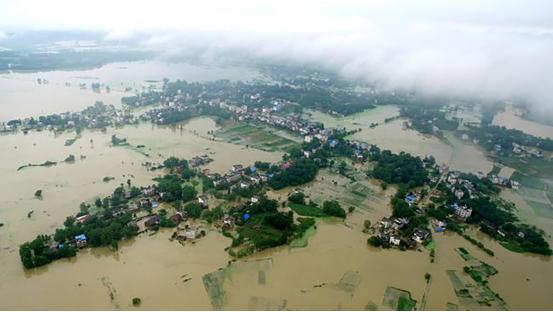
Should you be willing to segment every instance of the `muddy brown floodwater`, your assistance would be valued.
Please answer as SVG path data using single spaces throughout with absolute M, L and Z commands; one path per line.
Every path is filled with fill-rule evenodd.
M 218 128 L 210 118 L 197 118 L 179 127 L 160 127 L 144 124 L 116 129 L 108 129 L 106 133 L 86 131 L 72 146 L 64 146 L 65 140 L 75 136 L 68 133 L 55 136 L 49 132 L 0 136 L 0 222 L 5 224 L 0 231 L 0 309 L 130 309 L 133 296 L 143 299 L 139 309 L 213 309 L 212 304 L 202 281 L 202 276 L 226 267 L 230 259 L 224 248 L 230 245 L 230 240 L 211 228 L 198 243 L 184 246 L 168 240 L 172 231 L 161 231 L 154 235 L 142 234 L 132 240 L 121 243 L 117 253 L 105 248 L 85 250 L 72 259 L 61 260 L 37 269 L 24 271 L 19 260 L 18 245 L 40 233 L 52 233 L 56 227 L 61 226 L 66 216 L 77 212 L 80 202 L 106 195 L 129 178 L 137 185 L 151 184 L 154 177 L 162 173 L 147 171 L 141 164 L 146 161 L 158 162 L 169 156 L 188 158 L 207 152 L 214 161 L 208 165 L 213 171 L 226 172 L 233 163 L 248 164 L 256 160 L 277 161 L 282 154 L 265 152 L 210 139 L 210 132 Z M 461 270 L 465 264 L 454 249 L 462 246 L 476 257 L 494 266 L 500 273 L 490 278 L 490 288 L 499 293 L 511 309 L 553 309 L 551 290 L 553 266 L 549 259 L 510 252 L 483 235 L 472 234 L 496 253 L 491 257 L 453 233 L 435 234 L 436 261 L 431 264 L 428 251 L 406 251 L 373 249 L 367 246 L 368 235 L 362 232 L 363 222 L 367 218 L 374 223 L 382 216 L 391 213 L 388 201 L 391 191 L 382 192 L 370 182 L 350 183 L 341 177 L 324 172 L 317 181 L 305 187 L 306 191 L 319 201 L 323 192 L 331 199 L 346 200 L 342 193 L 363 190 L 371 195 L 358 199 L 360 207 L 343 222 L 335 220 L 319 220 L 314 234 L 304 248 L 282 247 L 262 252 L 236 262 L 229 267 L 228 277 L 222 285 L 224 309 L 364 309 L 368 307 L 383 308 L 382 299 L 387 286 L 408 290 L 419 305 L 426 292 L 426 309 L 433 310 L 445 309 L 448 302 L 460 305 L 445 270 Z M 23 164 L 62 160 L 71 153 L 78 159 L 72 164 L 61 163 L 51 167 L 31 167 L 16 171 Z M 133 147 L 110 147 L 111 134 L 126 138 Z M 424 274 L 432 274 L 432 281 L 427 292 Z M 37 189 L 43 190 L 43 199 L 33 198 Z M 283 196 L 291 190 L 282 190 L 271 196 Z M 108 183 L 102 182 L 104 176 L 116 177 Z M 26 214 L 32 210 L 31 219 Z
M 133 95 L 137 92 L 141 92 L 152 86 L 157 88 L 161 87 L 163 78 L 174 80 L 201 81 L 223 79 L 245 81 L 255 79 L 264 79 L 257 69 L 238 66 L 218 66 L 194 65 L 182 63 L 169 63 L 153 60 L 134 62 L 121 62 L 111 63 L 97 68 L 77 70 L 58 70 L 42 72 L 0 72 L 0 121 L 6 121 L 13 118 L 19 118 L 71 111 L 79 111 L 99 101 L 117 106 L 121 104 L 120 97 Z M 92 92 L 91 83 L 102 83 L 101 92 Z M 49 81 L 45 84 L 37 84 L 39 79 Z M 80 84 L 87 84 L 85 89 L 80 89 Z M 110 86 L 111 92 L 106 92 L 105 86 Z M 124 92 L 128 88 L 133 92 Z
M 493 124 L 506 127 L 512 129 L 517 129 L 526 133 L 532 135 L 544 138 L 553 138 L 553 127 L 535 122 L 530 120 L 525 119 L 519 116 L 520 112 L 515 108 L 509 106 L 505 111 L 499 113 L 494 117 Z
M 402 126 L 404 119 L 396 119 L 384 124 L 384 119 L 399 116 L 398 106 L 386 105 L 365 111 L 348 117 L 338 118 L 324 113 L 311 111 L 311 119 L 323 122 L 327 127 L 345 127 L 349 130 L 362 129 L 353 135 L 353 139 L 376 145 L 383 149 L 388 149 L 396 153 L 403 151 L 422 157 L 429 155 L 434 156 L 439 164 L 448 164 L 452 169 L 475 173 L 487 173 L 493 168 L 493 163 L 485 158 L 485 154 L 474 145 L 459 139 L 452 134 L 444 132 L 447 143 L 434 136 L 423 135 L 412 129 L 404 129 Z M 378 123 L 378 127 L 370 128 L 371 123 Z
M 553 273 L 551 262 L 542 258 L 512 253 L 484 237 L 478 237 L 496 252 L 496 257 L 490 257 L 456 234 L 435 234 L 436 250 L 436 259 L 434 263 L 430 263 L 428 252 L 373 249 L 366 244 L 367 235 L 360 232 L 366 212 L 357 211 L 345 223 L 318 221 L 316 233 L 310 239 L 307 247 L 294 249 L 284 247 L 260 253 L 244 261 L 239 261 L 231 266 L 224 284 L 224 309 L 317 309 L 328 310 L 341 309 L 362 310 L 371 305 L 386 309 L 381 305 L 385 289 L 390 286 L 410 291 L 419 308 L 426 286 L 424 276 L 427 272 L 431 274 L 432 280 L 426 296 L 425 310 L 445 310 L 447 303 L 453 303 L 461 307 L 445 270 L 456 270 L 461 272 L 466 264 L 454 249 L 462 246 L 473 255 L 497 268 L 500 272 L 490 279 L 490 288 L 501 295 L 510 309 L 552 309 L 553 303 L 548 285 Z
M 86 131 L 72 146 L 65 146 L 66 139 L 73 138 L 75 133 L 66 133 L 56 136 L 50 132 L 32 132 L 27 135 L 20 134 L 0 136 L 0 143 L 0 222 L 4 224 L 0 231 L 0 309 L 29 309 L 114 308 L 105 289 L 112 287 L 125 299 L 118 303 L 122 308 L 129 303 L 132 296 L 157 299 L 143 300 L 145 308 L 200 308 L 201 297 L 206 295 L 199 277 L 194 279 L 200 286 L 194 296 L 187 299 L 168 301 L 162 290 L 169 275 L 176 279 L 183 274 L 200 275 L 225 264 L 228 259 L 223 249 L 228 245 L 227 239 L 216 233 L 210 234 L 201 244 L 191 257 L 189 249 L 167 242 L 167 234 L 156 237 L 138 237 L 134 243 L 127 243 L 117 254 L 100 249 L 87 252 L 69 261 L 60 261 L 42 268 L 25 273 L 20 263 L 18 252 L 18 245 L 42 233 L 53 233 L 56 227 L 60 227 L 67 216 L 77 213 L 81 202 L 94 200 L 97 196 L 107 196 L 114 188 L 130 179 L 134 185 L 148 185 L 153 183 L 152 179 L 162 173 L 148 171 L 141 164 L 145 162 L 159 162 L 171 155 L 188 159 L 206 152 L 215 160 L 207 166 L 217 172 L 229 171 L 231 165 L 237 163 L 248 164 L 256 160 L 275 161 L 281 157 L 281 153 L 271 153 L 222 142 L 212 141 L 207 138 L 207 131 L 218 129 L 213 120 L 208 118 L 200 118 L 191 121 L 180 128 L 158 127 L 146 124 L 118 129 L 108 129 L 106 133 L 98 131 Z M 40 164 L 46 161 L 61 161 L 72 153 L 77 160 L 73 163 L 62 163 L 49 167 L 29 167 L 16 171 L 21 166 L 27 164 Z M 112 147 L 110 141 L 113 133 L 127 138 L 133 146 L 144 144 L 146 148 Z M 188 268 L 180 271 L 158 259 L 160 255 L 167 255 L 169 263 L 181 263 Z M 42 199 L 34 198 L 34 192 L 40 188 L 43 192 Z M 107 176 L 116 178 L 108 183 L 101 181 Z M 158 265 L 166 268 L 166 276 L 158 270 Z M 32 300 L 20 300 L 23 294 Z M 178 287 L 191 287 L 192 282 Z M 34 211 L 30 218 L 26 217 L 30 211 Z M 149 257 L 144 251 L 152 253 Z

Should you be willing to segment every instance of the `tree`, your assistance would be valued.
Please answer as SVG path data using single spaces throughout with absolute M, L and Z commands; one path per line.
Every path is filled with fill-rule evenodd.
M 379 237 L 375 236 L 371 236 L 367 241 L 371 246 L 378 247 L 382 246 L 383 244 L 382 240 Z
M 192 218 L 198 218 L 201 216 L 203 209 L 200 204 L 196 202 L 192 202 L 192 203 L 187 204 L 184 209 L 189 217 Z
M 270 163 L 268 162 L 256 161 L 254 164 L 256 168 L 260 170 L 267 171 L 269 168 L 270 167 Z
M 414 157 L 407 153 L 402 152 L 399 154 L 393 154 L 389 149 L 381 152 L 380 156 L 372 174 L 376 178 L 382 180 L 387 183 L 402 184 L 408 184 L 410 188 L 422 185 L 428 180 L 428 174 L 423 164 L 422 160 L 418 157 Z
M 367 219 L 367 220 L 364 221 L 364 230 L 370 230 L 371 226 L 371 221 Z
M 182 181 L 175 175 L 167 175 L 162 178 L 158 180 L 157 188 L 159 192 L 164 192 L 164 201 L 171 201 L 178 200 L 182 198 L 182 190 L 181 185 Z
M 223 218 L 224 214 L 224 212 L 221 206 L 218 206 L 211 210 L 205 208 L 201 214 L 201 219 L 205 220 L 210 224 L 214 221 Z
M 180 168 L 188 168 L 188 161 L 184 159 L 182 159 L 182 160 L 175 157 L 168 157 L 163 163 L 164 167 L 165 167 L 169 169 Z
M 87 214 L 89 211 L 90 206 L 87 204 L 83 202 L 80 205 L 80 212 L 83 214 Z
M 184 202 L 189 201 L 193 199 L 197 196 L 197 192 L 195 188 L 194 187 L 189 185 L 186 185 L 182 187 L 182 195 L 181 197 Z
M 134 297 L 132 300 L 132 305 L 135 306 L 139 306 L 141 303 L 141 299 L 137 297 Z
M 313 180 L 316 175 L 318 171 L 318 167 L 316 163 L 312 160 L 308 158 L 299 158 L 291 160 L 292 162 L 287 169 L 283 169 L 274 174 L 274 176 L 269 180 L 269 184 L 272 188 L 277 189 L 281 189 L 287 186 L 295 186 L 303 184 Z
M 344 218 L 346 217 L 346 213 L 345 211 L 340 205 L 337 201 L 333 200 L 331 201 L 325 201 L 323 204 L 323 212 L 328 215 L 337 217 Z
M 74 222 L 75 224 L 76 218 L 72 216 L 68 216 L 64 222 L 65 227 L 69 227 L 73 226 Z
M 354 212 L 356 208 L 353 206 L 349 206 L 348 209 L 348 213 L 350 213 L 350 214 Z
M 300 204 L 305 204 L 305 197 L 304 193 L 300 192 L 293 192 L 288 198 L 289 201 L 293 203 Z
M 279 230 L 284 230 L 288 228 L 290 228 L 293 223 L 293 214 L 287 213 L 282 213 L 278 212 L 276 213 L 271 213 L 266 215 L 264 219 L 264 222 Z

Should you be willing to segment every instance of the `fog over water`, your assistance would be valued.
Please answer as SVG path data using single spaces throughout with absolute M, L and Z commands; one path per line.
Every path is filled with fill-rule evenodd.
M 104 42 L 127 43 L 161 51 L 167 57 L 199 51 L 204 59 L 217 59 L 229 54 L 236 54 L 253 59 L 290 62 L 314 65 L 340 73 L 347 77 L 380 82 L 383 86 L 393 88 L 410 88 L 429 93 L 487 96 L 494 98 L 523 97 L 542 109 L 553 110 L 553 62 L 549 56 L 553 54 L 553 3 L 549 1 L 428 1 L 401 3 L 386 1 L 307 1 L 299 3 L 291 1 L 248 1 L 185 3 L 174 1 L 157 1 L 155 7 L 146 2 L 120 1 L 115 3 L 102 0 L 83 11 L 78 4 L 67 0 L 44 3 L 36 0 L 4 1 L 0 4 L 0 46 L 15 32 L 25 30 L 92 30 L 105 32 Z

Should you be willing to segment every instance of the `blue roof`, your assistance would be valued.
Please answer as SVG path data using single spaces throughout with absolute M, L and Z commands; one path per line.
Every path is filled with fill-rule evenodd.
M 246 221 L 250 218 L 250 214 L 246 213 L 244 213 L 243 216 L 244 221 Z
M 75 235 L 75 240 L 80 241 L 87 240 L 87 239 L 85 234 L 81 234 L 76 236 Z
M 252 172 L 256 172 L 257 169 L 256 168 L 253 164 L 251 167 L 250 165 L 250 171 Z

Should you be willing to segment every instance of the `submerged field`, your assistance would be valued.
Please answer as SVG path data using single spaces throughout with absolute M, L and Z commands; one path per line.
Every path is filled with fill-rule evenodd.
M 228 126 L 215 133 L 215 137 L 228 143 L 238 144 L 266 151 L 286 151 L 294 147 L 298 147 L 302 140 L 297 136 L 278 129 L 272 128 L 266 126 L 256 125 L 248 123 L 238 123 L 231 126 Z
M 7 153 L 0 153 L 0 172 L 3 178 L 0 182 L 0 261 L 3 265 L 0 270 L 0 307 L 7 309 L 69 309 L 76 306 L 89 309 L 127 308 L 131 298 L 138 295 L 144 300 L 143 307 L 172 309 L 187 307 L 200 309 L 210 305 L 208 299 L 202 305 L 203 287 L 198 275 L 198 291 L 188 299 L 176 300 L 183 289 L 194 283 L 173 285 L 169 280 L 190 272 L 200 273 L 221 266 L 229 260 L 225 250 L 228 239 L 217 233 L 209 234 L 205 241 L 206 248 L 186 249 L 178 244 L 169 244 L 165 234 L 153 236 L 143 235 L 126 244 L 117 252 L 102 248 L 87 251 L 73 259 L 62 261 L 37 269 L 24 271 L 19 259 L 18 246 L 42 233 L 51 233 L 63 224 L 66 217 L 77 213 L 81 202 L 107 196 L 120 184 L 130 179 L 135 186 L 153 185 L 152 179 L 163 173 L 149 170 L 142 164 L 149 162 L 155 164 L 170 156 L 189 158 L 206 153 L 214 160 L 206 166 L 216 172 L 227 172 L 234 163 L 252 163 L 257 160 L 273 162 L 281 158 L 281 153 L 272 153 L 221 142 L 215 142 L 204 136 L 203 131 L 216 128 L 214 121 L 208 118 L 200 118 L 178 127 L 160 127 L 144 124 L 105 131 L 85 131 L 73 144 L 66 146 L 65 142 L 75 137 L 74 133 L 53 134 L 45 131 L 1 136 L 0 147 Z M 58 161 L 58 165 L 47 167 L 30 167 L 17 171 L 20 166 L 31 163 L 38 164 L 47 161 Z M 111 146 L 111 134 L 127 139 L 130 146 Z M 115 307 L 104 284 L 117 290 Z M 23 290 L 35 300 L 22 302 L 19 297 Z M 77 159 L 71 163 L 62 162 L 70 154 Z M 59 299 L 59 292 L 64 293 L 75 300 Z M 42 199 L 34 198 L 35 190 L 42 190 Z M 160 262 L 159 255 L 170 257 Z M 160 272 L 159 265 L 166 269 L 165 273 Z M 150 283 L 138 282 L 146 280 Z
M 517 129 L 522 131 L 528 134 L 544 138 L 553 138 L 553 126 L 541 124 L 531 120 L 525 119 L 519 116 L 519 112 L 515 108 L 509 107 L 505 111 L 498 113 L 495 117 L 493 121 L 494 125 L 504 126 L 508 128 Z
M 319 112 L 309 112 L 311 119 L 323 122 L 328 127 L 344 127 L 349 130 L 360 130 L 353 135 L 352 139 L 376 145 L 383 149 L 388 149 L 396 153 L 403 151 L 422 157 L 429 155 L 434 156 L 438 163 L 447 165 L 452 169 L 475 173 L 481 172 L 486 173 L 492 169 L 493 164 L 479 148 L 471 143 L 463 141 L 449 132 L 444 132 L 444 138 L 440 139 L 434 136 L 423 135 L 414 130 L 403 127 L 404 119 L 398 119 L 398 108 L 394 106 L 380 106 L 351 116 L 340 118 Z M 385 123 L 386 118 L 396 118 Z M 377 125 L 371 128 L 371 124 Z
M 170 156 L 185 158 L 206 154 L 215 160 L 206 166 L 214 172 L 225 173 L 235 163 L 247 165 L 258 160 L 272 162 L 280 160 L 284 151 L 301 143 L 301 139 L 281 130 L 241 122 L 221 129 L 211 118 L 197 118 L 181 125 L 166 127 L 145 124 L 101 131 L 86 131 L 69 146 L 66 142 L 75 138 L 74 134 L 42 132 L 2 136 L 0 148 L 6 152 L 0 154 L 0 223 L 4 224 L 0 229 L 0 309 L 132 309 L 131 299 L 138 296 L 143 301 L 139 309 L 243 309 L 402 310 L 481 309 L 491 308 L 466 298 L 464 289 L 484 294 L 492 308 L 535 309 L 551 309 L 553 305 L 550 289 L 553 267 L 547 258 L 511 252 L 481 233 L 473 234 L 496 254 L 492 257 L 452 232 L 434 233 L 435 262 L 430 261 L 429 250 L 422 248 L 415 251 L 375 249 L 367 245 L 368 234 L 363 233 L 364 221 L 369 220 L 374 224 L 391 213 L 389 202 L 396 189 L 391 185 L 385 190 L 375 181 L 366 179 L 364 166 L 351 164 L 350 179 L 330 169 L 321 170 L 314 181 L 299 187 L 309 199 L 319 204 L 326 200 L 336 200 L 345 208 L 356 207 L 344 221 L 323 215 L 313 207 L 289 206 L 293 210 L 317 217 L 316 225 L 289 246 L 270 249 L 242 259 L 232 259 L 225 250 L 232 242 L 216 229 L 207 226 L 207 236 L 196 243 L 184 246 L 169 240 L 171 232 L 162 230 L 154 236 L 146 233 L 121 244 L 117 251 L 103 248 L 85 250 L 76 258 L 61 260 L 44 267 L 26 271 L 22 269 L 17 251 L 19 244 L 41 233 L 50 233 L 62 224 L 66 216 L 78 212 L 80 202 L 109 194 L 116 187 L 130 178 L 135 185 L 147 185 L 162 172 L 147 171 L 144 162 L 158 163 Z M 466 171 L 491 171 L 491 164 L 472 146 L 446 133 L 448 143 L 401 128 L 401 120 L 384 123 L 384 119 L 397 116 L 397 107 L 386 107 L 340 119 L 326 116 L 325 123 L 363 129 L 353 137 L 397 151 L 405 150 L 417 155 L 434 154 L 439 160 Z M 507 191 L 504 195 L 517 203 L 523 218 L 531 219 L 550 234 L 553 224 L 550 182 L 529 179 L 519 192 Z M 472 264 L 458 254 L 460 248 L 496 269 L 498 273 L 488 276 L 488 285 L 476 285 L 463 268 Z M 294 187 L 269 192 L 268 196 L 284 201 Z M 128 140 L 129 146 L 111 146 L 110 139 L 113 134 Z M 57 161 L 56 166 L 17 168 L 26 164 L 40 164 L 46 161 Z M 74 163 L 62 162 L 69 155 L 77 156 Z M 41 200 L 32 195 L 39 189 L 44 192 Z M 22 293 L 33 300 L 21 300 Z M 495 293 L 500 294 L 501 300 L 494 299 Z M 371 128 L 373 121 L 380 124 Z

